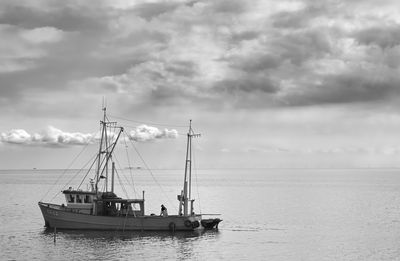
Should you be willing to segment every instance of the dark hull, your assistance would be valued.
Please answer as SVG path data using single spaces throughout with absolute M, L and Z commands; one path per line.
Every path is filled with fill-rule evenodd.
M 188 217 L 173 215 L 167 217 L 153 216 L 140 216 L 136 217 L 132 216 L 127 216 L 123 217 L 119 216 L 96 216 L 87 214 L 77 213 L 71 211 L 58 205 L 39 202 L 39 206 L 45 221 L 45 225 L 48 227 L 60 229 L 87 230 L 99 230 L 142 231 L 191 231 L 197 229 L 201 221 L 201 215 L 196 215 Z

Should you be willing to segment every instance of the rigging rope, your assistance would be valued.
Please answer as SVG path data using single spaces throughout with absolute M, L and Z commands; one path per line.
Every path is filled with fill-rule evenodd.
M 126 189 L 125 188 L 124 184 L 121 179 L 119 175 L 118 177 L 119 183 L 123 189 L 125 194 L 126 194 L 126 197 L 129 198 L 129 196 Z M 115 158 L 117 164 L 120 170 L 121 169 L 122 169 L 121 165 L 118 160 L 118 159 Z M 127 184 L 130 185 L 129 182 L 129 181 L 125 175 L 122 176 L 124 177 Z M 137 195 L 136 190 L 134 188 L 132 183 L 132 185 L 134 192 L 136 198 Z
M 127 119 L 125 118 L 112 115 L 109 115 L 114 118 L 131 122 L 143 124 L 147 124 L 151 125 L 162 126 L 167 127 L 186 128 L 189 126 L 185 125 L 175 125 L 159 123 L 149 122 L 139 121 Z
M 198 199 L 199 210 L 200 214 L 202 213 L 201 208 L 200 196 L 199 192 L 198 183 L 198 179 L 196 163 L 197 163 L 195 159 L 195 150 L 192 150 L 193 161 L 195 176 L 196 188 Z
M 132 187 L 136 197 L 137 194 L 136 191 L 134 184 L 135 184 L 134 181 L 133 177 L 132 168 L 130 161 L 130 159 L 128 151 L 128 146 L 126 140 L 126 139 L 130 139 L 129 138 L 126 133 L 122 133 L 124 134 L 124 138 L 123 141 L 124 139 L 125 149 L 126 153 L 128 162 L 129 171 L 132 183 Z
M 71 167 L 79 157 L 86 149 L 88 147 L 89 143 L 87 143 L 77 155 L 63 172 L 56 180 L 55 182 L 44 195 L 41 199 L 40 201 L 41 201 L 47 196 L 50 191 L 60 180 L 66 173 Z M 56 197 L 54 196 L 52 199 L 53 199 Z M 55 194 L 58 195 L 59 193 Z M 51 203 L 51 200 L 50 201 Z
M 126 198 L 129 198 L 128 194 L 119 175 L 117 170 L 115 170 L 115 174 L 116 174 L 118 179 L 123 191 L 125 194 Z
M 77 173 L 65 184 L 68 184 L 78 176 L 79 173 L 80 175 L 80 173 L 89 163 L 90 162 L 94 160 L 92 159 L 96 157 L 92 157 L 82 168 L 77 171 Z M 57 196 L 65 189 L 67 185 L 64 185 L 61 190 L 62 191 L 60 191 L 53 196 L 53 197 L 50 201 L 50 202 Z
M 150 174 L 155 183 L 158 185 L 161 191 L 164 195 L 164 196 L 167 200 L 170 205 L 173 206 L 174 210 L 177 211 L 177 209 L 174 204 L 173 205 L 166 193 L 163 189 L 162 187 L 156 179 L 151 170 L 137 149 L 134 145 L 132 140 L 130 140 L 131 143 L 136 152 L 143 163 L 147 171 L 149 171 Z
M 90 172 L 90 170 L 91 170 L 93 166 L 96 162 L 95 158 L 97 158 L 97 155 L 96 155 L 94 156 L 93 156 L 91 160 L 93 161 L 92 165 L 90 166 L 87 172 L 79 185 L 77 189 L 81 188 L 80 187 L 83 183 L 86 178 Z
M 132 129 L 135 129 L 139 126 L 136 126 L 124 124 L 124 127 L 128 128 L 128 127 Z M 186 132 L 184 131 L 177 131 L 177 134 L 180 135 L 186 135 Z

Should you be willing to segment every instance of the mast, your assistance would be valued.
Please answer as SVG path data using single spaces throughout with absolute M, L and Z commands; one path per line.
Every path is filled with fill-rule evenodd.
M 98 184 L 101 178 L 105 178 L 105 189 L 108 193 L 108 172 L 109 174 L 108 166 L 109 160 L 112 159 L 112 154 L 123 130 L 123 127 L 119 127 L 119 132 L 114 142 L 112 142 L 112 138 L 109 142 L 108 138 L 107 127 L 110 126 L 116 126 L 117 122 L 108 122 L 106 115 L 106 107 L 103 108 L 104 113 L 102 122 L 100 121 L 102 132 L 100 141 L 99 150 L 97 158 L 96 180 L 95 187 L 96 195 L 98 192 Z M 115 166 L 113 162 L 112 167 L 111 188 L 111 192 L 115 191 L 114 190 L 114 176 Z M 100 156 L 105 153 L 104 157 Z M 105 177 L 103 175 L 105 171 Z
M 112 162 L 112 172 L 111 187 L 111 192 L 114 193 L 114 182 L 115 168 L 115 162 Z
M 101 160 L 102 149 L 103 145 L 103 138 L 105 134 L 106 130 L 106 109 L 107 108 L 103 107 L 103 120 L 101 121 L 100 122 L 102 130 L 101 131 L 101 136 L 100 140 L 99 151 L 97 159 L 96 178 L 95 189 L 96 195 L 98 192 L 98 183 L 100 179 Z
M 178 194 L 178 199 L 180 200 L 179 213 L 179 215 L 182 215 L 182 204 L 183 206 L 183 213 L 184 217 L 189 215 L 188 210 L 189 204 L 188 206 L 189 201 L 191 206 L 190 211 L 190 216 L 193 212 L 193 199 L 191 199 L 191 181 L 192 159 L 192 138 L 194 137 L 198 137 L 201 135 L 199 134 L 195 134 L 192 128 L 192 120 L 190 120 L 189 129 L 188 133 L 187 134 L 187 145 L 185 165 L 185 170 L 184 179 L 183 190 L 179 196 Z

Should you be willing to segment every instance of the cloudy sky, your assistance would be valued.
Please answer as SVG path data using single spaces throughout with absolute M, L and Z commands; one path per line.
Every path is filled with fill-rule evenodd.
M 256 0 L 187 1 L 183 0 L 105 0 L 101 1 L 1 0 L 0 5 L 0 156 L 1 168 L 65 168 L 86 143 L 93 145 L 101 116 L 102 101 L 105 96 L 110 118 L 125 124 L 127 133 L 136 143 L 152 168 L 182 168 L 183 162 L 186 124 L 192 118 L 194 126 L 203 136 L 196 141 L 198 164 L 200 168 L 318 167 L 400 167 L 400 8 L 396 0 L 362 0 L 356 1 L 334 0 L 313 1 L 307 0 L 280 1 Z

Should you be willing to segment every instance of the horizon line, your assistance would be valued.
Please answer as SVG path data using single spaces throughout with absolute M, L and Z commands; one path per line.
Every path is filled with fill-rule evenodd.
M 372 170 L 377 169 L 375 170 L 386 169 L 400 169 L 400 165 L 399 167 L 215 167 L 197 168 L 194 170 L 258 170 L 269 169 L 273 170 L 274 169 L 279 170 L 292 169 L 296 170 L 297 169 L 302 170 L 300 169 L 308 170 L 306 169 L 314 170 L 312 169 L 319 170 L 335 170 L 368 169 Z M 62 170 L 66 171 L 71 170 L 90 170 L 85 168 L 73 168 L 69 169 L 63 168 L 6 168 L 4 169 L 0 169 L 0 171 L 12 171 L 25 170 L 23 171 L 30 170 L 42 170 L 46 171 L 57 170 Z M 184 168 L 149 168 L 149 169 L 141 167 L 137 168 L 136 166 L 131 168 L 121 168 L 118 170 L 130 170 L 128 169 L 135 170 L 184 170 Z

